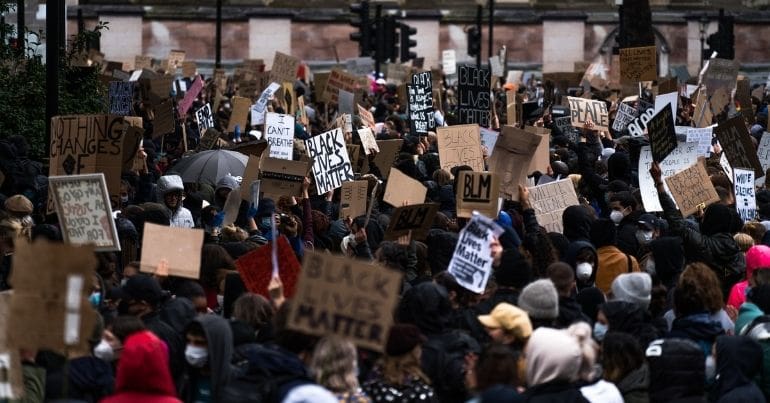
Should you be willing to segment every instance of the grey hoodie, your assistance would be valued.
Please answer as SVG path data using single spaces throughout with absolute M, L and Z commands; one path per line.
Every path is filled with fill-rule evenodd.
M 231 363 L 233 352 L 233 339 L 230 325 L 227 320 L 217 315 L 210 314 L 199 316 L 193 320 L 199 323 L 205 332 L 208 346 L 208 362 L 211 372 L 212 401 L 220 401 L 219 397 L 222 392 L 230 380 L 231 372 Z
M 157 196 L 159 201 L 165 204 L 164 199 L 164 195 L 170 192 L 177 191 L 183 191 L 184 189 L 182 178 L 177 175 L 164 175 L 159 178 L 157 185 Z M 182 200 L 180 199 L 176 209 L 172 211 L 172 216 L 170 222 L 170 227 L 187 228 L 194 228 L 194 221 L 190 211 L 182 206 Z

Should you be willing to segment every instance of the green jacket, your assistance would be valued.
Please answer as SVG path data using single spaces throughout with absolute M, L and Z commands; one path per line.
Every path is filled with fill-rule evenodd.
M 740 306 L 738 316 L 735 322 L 735 335 L 742 335 L 746 333 L 748 325 L 749 325 L 758 317 L 764 315 L 764 312 L 756 305 L 750 302 L 746 302 Z

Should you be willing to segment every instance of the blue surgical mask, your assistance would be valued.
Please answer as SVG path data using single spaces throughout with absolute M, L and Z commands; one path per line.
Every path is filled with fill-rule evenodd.
M 270 216 L 265 216 L 267 217 L 263 217 L 260 222 L 260 227 L 264 228 L 266 229 L 271 227 L 271 220 Z
M 94 308 L 98 308 L 100 306 L 101 300 L 101 293 L 99 292 L 92 292 L 89 297 L 89 301 Z
M 596 322 L 594 325 L 593 331 L 593 335 L 594 339 L 600 342 L 603 341 L 604 338 L 608 330 L 608 326 L 600 322 Z

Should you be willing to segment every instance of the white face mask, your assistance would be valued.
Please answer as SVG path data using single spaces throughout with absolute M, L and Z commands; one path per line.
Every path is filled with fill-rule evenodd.
M 185 357 L 188 364 L 196 368 L 202 368 L 207 363 L 208 359 L 208 351 L 206 348 L 189 345 L 186 346 L 185 353 Z
M 224 296 L 218 294 L 216 297 L 218 306 L 220 307 L 224 307 Z
M 637 241 L 641 244 L 646 244 L 650 242 L 653 239 L 654 233 L 653 231 L 646 231 L 638 230 L 636 233 L 636 237 Z
M 100 340 L 102 341 L 94 348 L 94 355 L 98 358 L 102 360 L 107 362 L 111 362 L 115 359 L 114 355 L 114 351 L 112 347 L 109 343 L 104 340 Z
M 624 217 L 624 215 L 622 211 L 613 210 L 610 215 L 610 218 L 616 225 L 620 223 Z
M 576 265 L 576 275 L 577 279 L 583 281 L 587 280 L 591 277 L 593 270 L 593 266 L 589 263 L 583 262 Z
M 608 330 L 608 326 L 600 322 L 596 322 L 594 325 L 593 332 L 593 336 L 595 340 L 599 342 L 603 341 L 604 338 Z

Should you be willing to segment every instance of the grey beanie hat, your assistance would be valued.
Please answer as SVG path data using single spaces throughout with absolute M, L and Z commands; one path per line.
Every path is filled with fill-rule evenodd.
M 542 279 L 533 282 L 525 287 L 522 291 L 518 299 L 518 306 L 529 314 L 530 318 L 543 319 L 554 319 L 558 317 L 559 313 L 558 293 L 554 285 L 550 279 Z
M 618 276 L 612 283 L 611 288 L 613 299 L 627 302 L 635 304 L 647 311 L 651 300 L 652 279 L 648 273 L 639 272 L 633 273 L 625 273 Z

